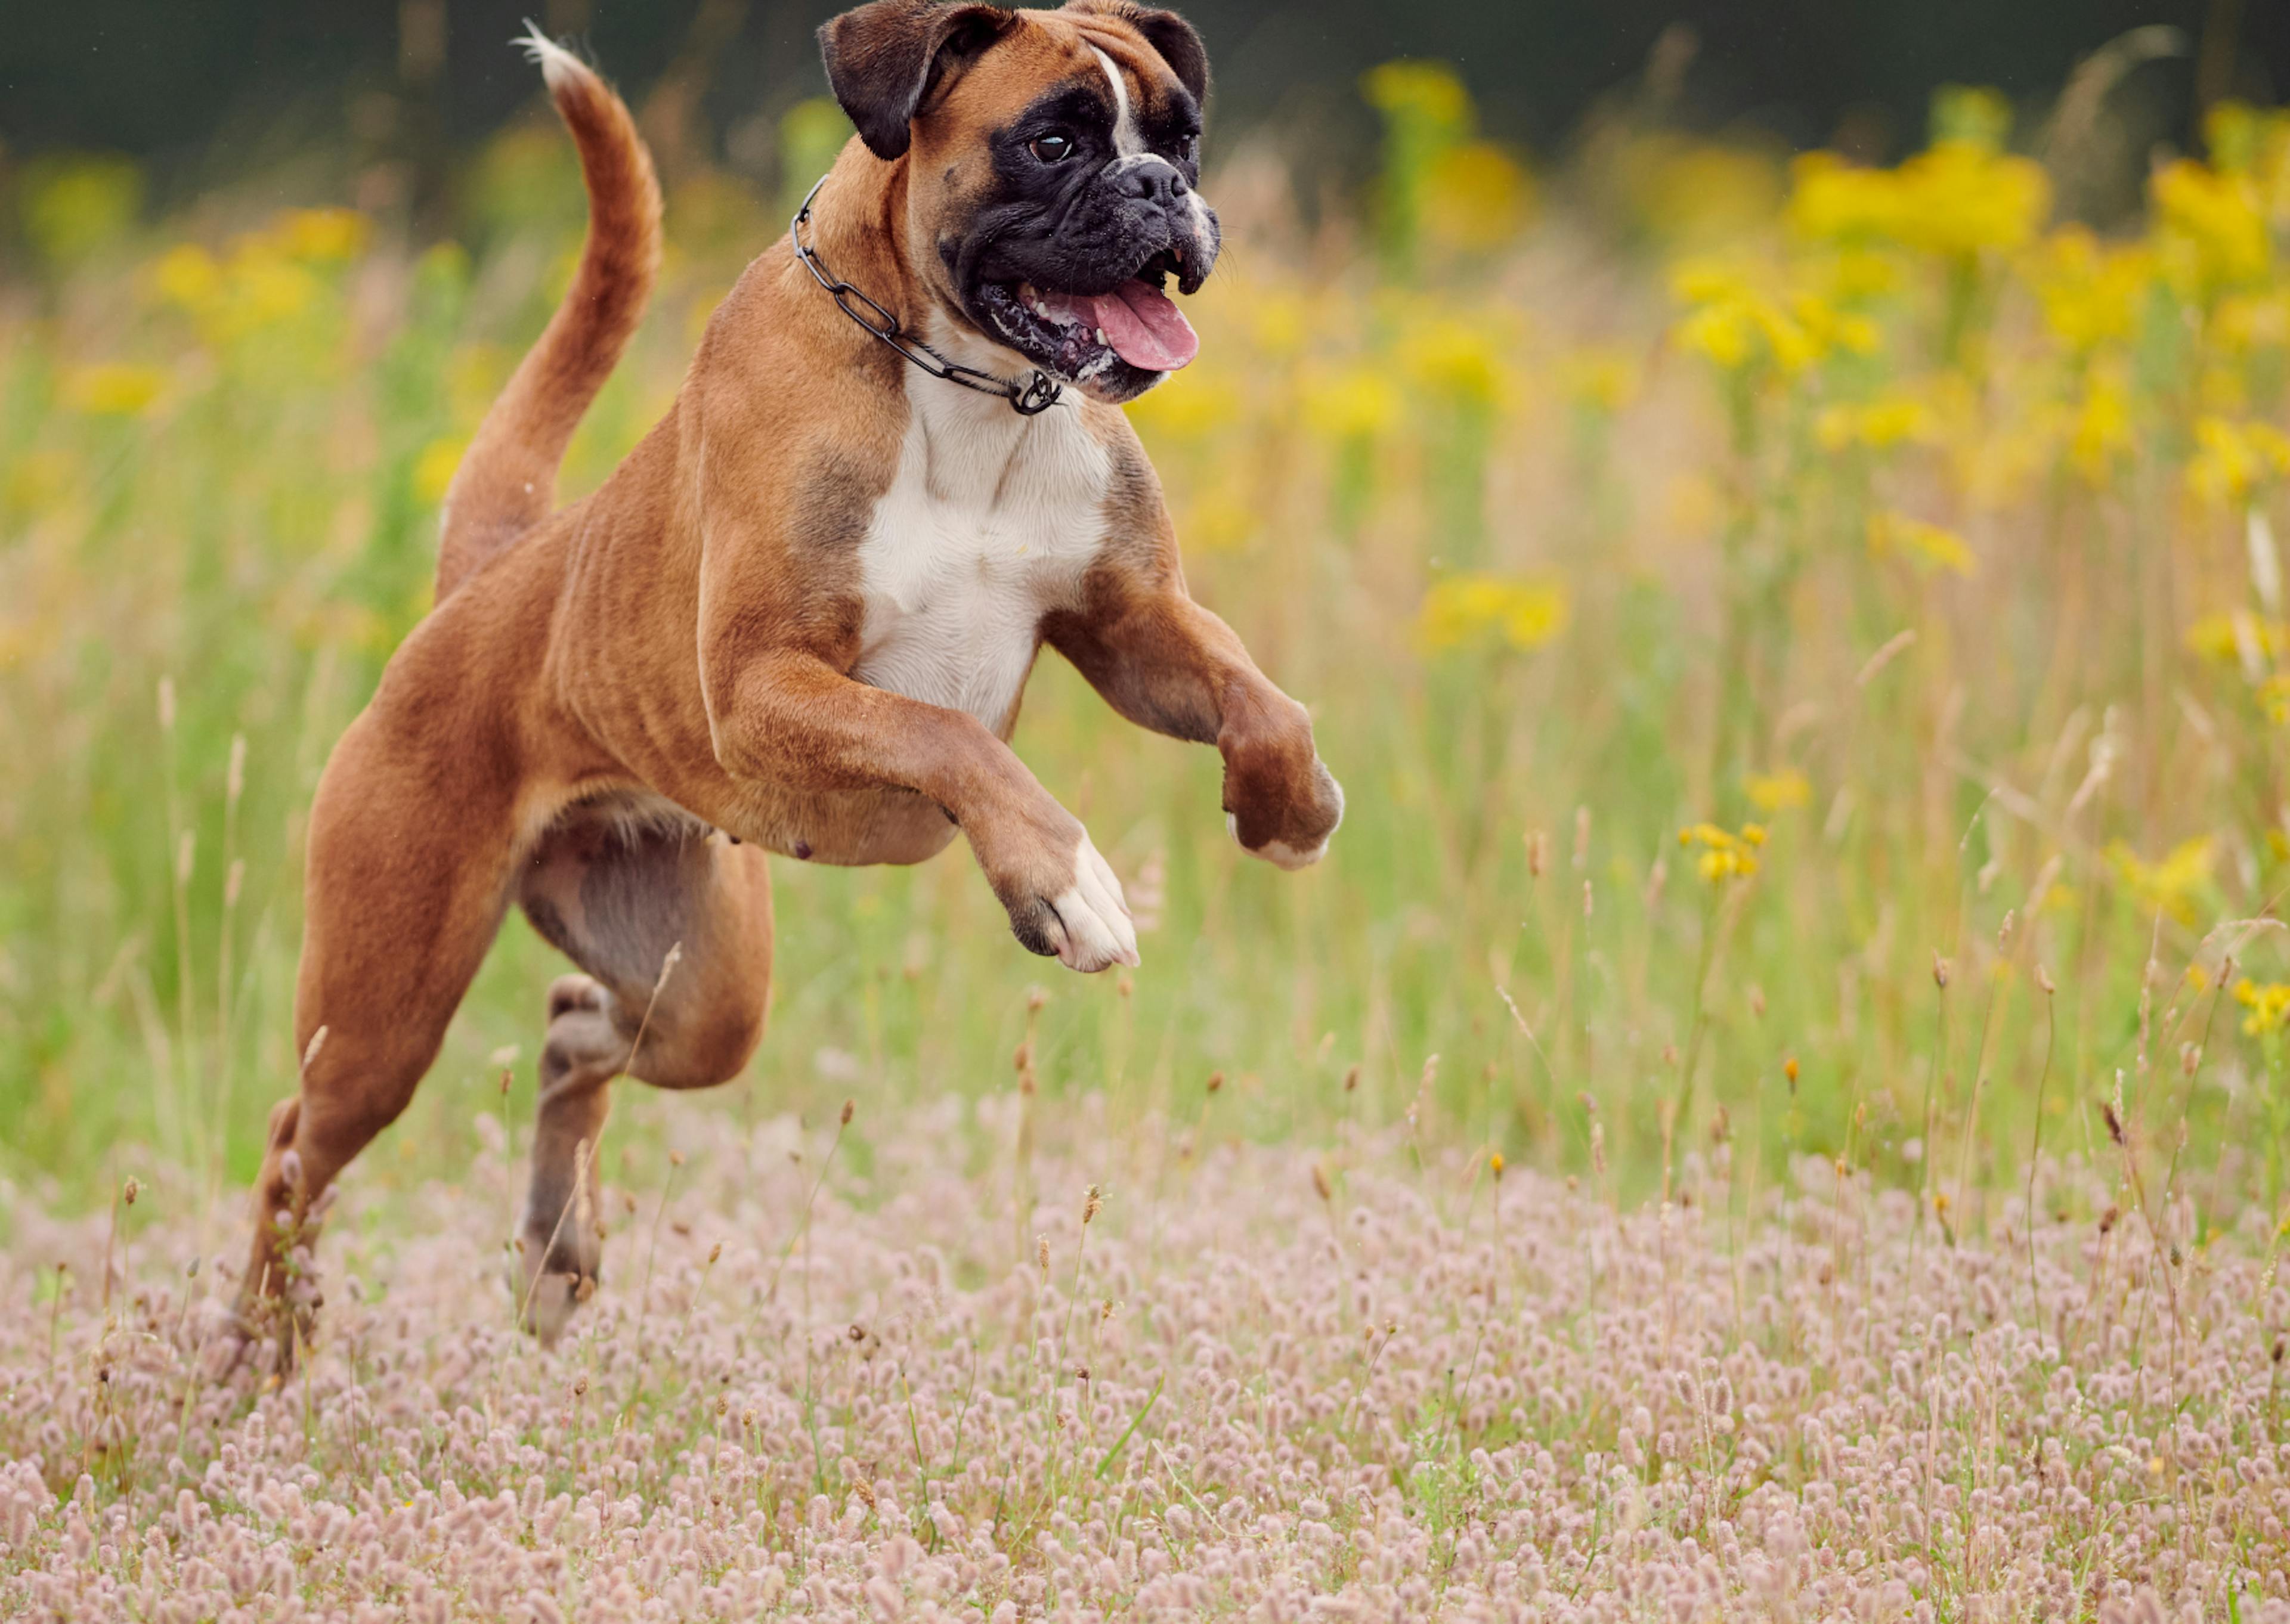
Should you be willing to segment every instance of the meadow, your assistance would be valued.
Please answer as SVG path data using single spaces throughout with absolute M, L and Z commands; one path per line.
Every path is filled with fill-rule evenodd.
M 320 1258 L 326 1315 L 301 1374 L 203 1375 L 270 1102 L 290 1092 L 301 820 L 325 753 L 427 602 L 438 500 L 475 425 L 570 275 L 582 209 L 567 144 L 538 114 L 470 156 L 447 238 L 415 244 L 339 179 L 264 178 L 153 219 L 135 169 L 98 157 L 20 163 L 7 189 L 26 253 L 0 283 L 0 1601 L 37 1617 L 892 1617 L 1344 1616 L 2290 1618 L 2290 1452 L 2282 1439 L 2290 1100 L 2289 613 L 2277 529 L 2290 515 L 2290 114 L 2222 104 L 2194 153 L 2108 171 L 2106 63 L 2086 66 L 2046 121 L 1976 90 L 1944 92 L 1919 149 L 1888 167 L 1696 136 L 1618 110 L 1546 168 L 1481 139 L 1453 74 L 1398 62 L 1362 85 L 1385 130 L 1381 173 L 1358 197 L 1315 196 L 1243 132 L 1212 166 L 1229 251 L 1191 310 L 1203 358 L 1131 409 L 1171 496 L 1194 589 L 1308 705 L 1349 809 L 1327 862 L 1298 876 L 1248 861 L 1222 831 L 1214 756 L 1130 730 L 1053 658 L 1037 669 L 1015 742 L 1113 861 L 1139 914 L 1143 967 L 1084 981 L 1023 954 L 962 853 L 911 871 L 780 866 L 771 1033 L 740 1082 L 694 1099 L 623 1086 L 604 1153 L 613 1228 L 603 1292 L 554 1354 L 523 1341 L 502 1277 L 551 951 L 512 920 L 413 1108 L 348 1174 Z M 693 164 L 670 171 L 669 268 L 647 324 L 574 444 L 563 492 L 590 489 L 666 406 L 713 300 L 784 228 L 787 198 Z M 781 130 L 786 193 L 823 167 L 840 115 L 805 105 Z

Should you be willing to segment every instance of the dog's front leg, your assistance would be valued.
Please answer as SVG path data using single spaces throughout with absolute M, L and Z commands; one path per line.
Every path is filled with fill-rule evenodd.
M 1309 714 L 1262 675 L 1233 630 L 1187 595 L 1173 569 L 1157 583 L 1110 576 L 1093 580 L 1083 611 L 1051 618 L 1045 634 L 1121 716 L 1154 732 L 1217 746 L 1225 762 L 1222 804 L 1231 830 L 1245 850 L 1287 869 L 1317 862 L 1343 815 L 1342 791 L 1317 756 Z
M 1138 962 L 1135 932 L 1118 881 L 1080 824 L 1045 789 L 1006 744 L 971 716 L 858 683 L 809 652 L 783 649 L 757 653 L 711 691 L 710 719 L 718 763 L 735 779 L 827 792 L 893 786 L 917 792 L 942 807 L 963 831 L 1021 944 L 1085 973 Z

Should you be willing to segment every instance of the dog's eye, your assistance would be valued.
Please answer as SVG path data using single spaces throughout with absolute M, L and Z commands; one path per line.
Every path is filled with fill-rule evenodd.
M 1050 164 L 1061 164 L 1071 156 L 1076 149 L 1076 144 L 1071 137 L 1062 132 L 1050 132 L 1035 138 L 1029 144 L 1029 150 L 1041 162 Z

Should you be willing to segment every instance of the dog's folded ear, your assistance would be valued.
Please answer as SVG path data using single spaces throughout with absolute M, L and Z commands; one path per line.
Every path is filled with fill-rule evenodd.
M 933 91 L 948 79 L 949 72 L 981 53 L 1016 21 L 1015 13 L 1008 7 L 981 4 L 947 4 L 942 0 L 876 0 L 831 19 L 818 30 L 830 88 L 869 150 L 886 162 L 903 154 L 909 145 L 911 123 Z
M 1134 28 L 1171 68 L 1197 105 L 1205 107 L 1210 81 L 1209 64 L 1205 44 L 1192 25 L 1176 12 L 1121 0 L 1068 0 L 1064 9 L 1117 19 Z

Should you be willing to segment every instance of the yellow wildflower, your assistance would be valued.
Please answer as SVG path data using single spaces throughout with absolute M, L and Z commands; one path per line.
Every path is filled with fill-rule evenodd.
M 443 500 L 469 442 L 466 437 L 448 437 L 436 438 L 425 447 L 416 460 L 412 474 L 413 492 L 417 500 L 426 505 L 434 505 Z
M 1306 422 L 1326 438 L 1341 442 L 1373 437 L 1390 428 L 1398 420 L 1403 406 L 1397 388 L 1384 371 L 1363 367 L 1312 380 L 1306 388 L 1303 404 Z
M 2046 393 L 2053 371 L 2046 366 L 2039 382 L 2033 371 L 2007 364 L 1984 367 L 1976 374 L 1951 368 L 1918 381 L 1916 395 L 1926 404 L 1932 426 L 1926 442 L 1942 449 L 1964 517 L 2012 508 L 2033 484 L 2055 474 L 2069 426 L 2069 408 Z
M 55 155 L 25 163 L 16 188 L 19 214 L 30 242 L 52 263 L 68 266 L 116 244 L 132 230 L 142 209 L 145 189 L 143 174 L 131 158 L 111 155 Z
M 2214 105 L 2205 118 L 2204 139 L 2214 166 L 2224 172 L 2254 176 L 2262 185 L 2290 167 L 2290 114 L 2281 109 L 2262 109 L 2229 99 Z
M 2181 843 L 2165 857 L 2151 863 L 2143 860 L 2126 844 L 2118 840 L 2108 848 L 2108 857 L 2144 911 L 2165 911 L 2185 924 L 2196 921 L 2196 895 L 2208 885 L 2214 860 L 2214 842 L 2208 837 L 2199 837 Z
M 1227 457 L 1212 461 L 1172 505 L 1177 530 L 1188 552 L 1233 551 L 1249 545 L 1265 523 L 1251 459 Z
M 2279 620 L 2259 619 L 2243 609 L 2205 616 L 2193 623 L 2186 632 L 2186 644 L 2191 652 L 2221 663 L 2258 667 L 2272 661 L 2290 648 L 2290 626 Z
M 1671 271 L 1670 283 L 1673 297 L 1681 303 L 1693 306 L 1717 304 L 1732 300 L 1747 300 L 1756 296 L 1756 286 L 1750 272 L 1744 267 L 1726 260 L 1698 258 L 1680 261 Z
M 1936 434 L 1937 423 L 1932 410 L 1919 398 L 1896 388 L 1864 403 L 1846 403 L 1826 407 L 1815 422 L 1816 436 L 1824 449 L 1836 451 L 1857 444 L 1878 450 L 1888 450 L 1907 443 L 1930 440 Z
M 2068 442 L 2070 459 L 2086 482 L 2096 485 L 2102 484 L 2117 463 L 2134 448 L 2129 384 L 2120 366 L 2100 366 L 2091 371 L 2083 396 L 2075 408 Z
M 59 448 L 28 451 L 5 465 L 5 477 L 0 479 L 0 509 L 28 515 L 45 514 L 60 507 L 75 490 L 85 488 L 79 463 L 68 452 Z
M 1619 412 L 1636 394 L 1639 381 L 1636 356 L 1619 347 L 1592 345 L 1579 348 L 1561 358 L 1555 373 L 1560 392 L 1574 404 L 1603 413 Z
M 2004 155 L 1972 140 L 1943 140 L 1900 167 L 1903 195 L 1900 234 L 1909 245 L 1943 254 L 1969 255 L 1986 250 L 2014 250 L 2030 240 L 2050 210 L 2050 185 L 2046 171 L 2032 160 Z
M 1246 404 L 1231 380 L 1215 371 L 1197 365 L 1185 369 L 1126 407 L 1132 420 L 1148 433 L 1197 443 L 1229 429 L 1241 418 Z
M 2251 1036 L 2282 1031 L 2290 1022 L 2290 985 L 2280 983 L 2258 984 L 2247 977 L 2238 980 L 2233 989 L 2235 999 L 2251 1012 L 2242 1021 L 2242 1030 Z
M 1950 138 L 1890 171 L 1855 167 L 1831 151 L 1808 154 L 1796 162 L 1787 218 L 1792 230 L 1805 238 L 1849 243 L 1889 242 L 1937 254 L 1968 256 L 1990 250 L 2014 250 L 2030 241 L 2050 209 L 2049 180 L 2040 164 L 2004 154 L 1980 141 Z
M 220 260 L 199 245 L 185 244 L 168 249 L 147 271 L 144 283 L 151 296 L 191 316 L 209 343 L 224 344 L 263 328 L 300 316 L 317 300 L 322 284 L 310 268 L 343 244 L 348 227 L 320 223 L 249 234 L 239 238 Z M 313 212 L 323 221 L 332 220 L 337 212 Z M 360 222 L 357 231 L 364 231 L 363 216 L 346 216 Z
M 2023 500 L 2026 491 L 2048 471 L 2055 460 L 2060 437 L 2061 414 L 2038 406 L 2016 421 L 2008 416 L 1990 427 L 1984 434 L 1968 435 L 1951 446 L 1950 453 L 1966 512 L 1998 513 Z
M 1930 113 L 1930 127 L 1935 140 L 1960 140 L 1990 151 L 1999 150 L 2009 135 L 2014 117 L 2009 99 L 1994 87 L 1946 84 L 1934 94 Z
M 62 394 L 67 405 L 89 415 L 132 417 L 142 414 L 160 395 L 167 380 L 165 372 L 150 366 L 108 362 L 75 370 L 63 379 Z
M 1435 159 L 1424 182 L 1423 222 L 1433 241 L 1469 252 L 1486 252 L 1501 247 L 1517 235 L 1532 218 L 1535 203 L 1534 183 L 1524 163 L 1493 142 L 1473 140 L 1450 147 Z
M 2155 233 L 2165 265 L 2185 292 L 2206 296 L 2223 288 L 2259 282 L 2265 276 L 2271 261 L 2271 240 L 2255 183 L 2248 176 L 2219 172 L 2191 160 L 2182 159 L 2162 167 L 2150 182 Z
M 228 266 L 233 294 L 252 323 L 262 324 L 291 318 L 306 309 L 317 292 L 315 279 L 302 264 L 278 252 L 271 243 L 258 237 L 246 241 L 232 257 Z
M 2198 364 L 2191 399 L 2198 416 L 2213 416 L 2231 419 L 2246 416 L 2251 409 L 2250 393 L 2243 369 L 2226 363 L 2222 357 L 2208 357 Z
M 1882 335 L 1876 324 L 1865 316 L 1842 309 L 1813 293 L 1800 292 L 1790 300 L 1790 313 L 1816 352 L 1816 356 L 1837 349 L 1861 356 L 1873 355 L 1881 348 Z
M 2254 420 L 2239 421 L 2214 416 L 2198 419 L 2195 426 L 2197 450 L 2185 472 L 2190 491 L 2201 501 L 2219 507 L 2241 507 L 2259 489 L 2290 476 L 2290 436 L 2269 423 Z
M 1877 348 L 1880 336 L 1868 318 L 1845 313 L 1808 293 L 1782 298 L 1766 291 L 1763 278 L 1727 261 L 1688 260 L 1672 271 L 1672 294 L 1689 309 L 1672 332 L 1673 340 L 1684 348 L 1701 354 L 1728 372 L 1762 362 L 1785 376 L 1799 373 L 1839 347 L 1866 354 Z
M 1566 595 L 1555 585 L 1537 585 L 1483 572 L 1451 575 L 1435 583 L 1419 612 L 1416 628 L 1419 643 L 1435 652 L 1483 641 L 1493 635 L 1513 649 L 1532 649 L 1562 633 L 1570 616 Z
M 1745 364 L 1752 354 L 1753 331 L 1744 307 L 1731 302 L 1698 308 L 1675 328 L 1676 340 L 1684 348 L 1701 354 L 1723 369 L 1731 370 Z
M 223 284 L 222 270 L 212 254 L 198 244 L 182 244 L 172 247 L 150 266 L 147 282 L 152 294 L 162 301 L 189 309 L 200 308 L 217 297 Z
M 1848 305 L 1894 293 L 1902 283 L 1902 270 L 1897 257 L 1875 249 L 1845 244 L 1827 262 L 1823 281 L 1830 298 Z
M 1748 772 L 1744 779 L 1744 789 L 1751 802 L 1765 812 L 1773 813 L 1806 805 L 1811 797 L 1811 784 L 1804 773 L 1792 768 L 1775 773 Z
M 1922 564 L 1942 568 L 1967 578 L 1976 572 L 1976 557 L 1964 538 L 1951 530 L 1888 511 L 1872 515 L 1868 526 L 1868 545 L 1871 553 L 1879 556 L 1900 549 Z
M 2220 302 L 2211 326 L 2212 336 L 2225 348 L 2244 356 L 2254 350 L 2290 348 L 2290 287 L 2230 296 Z
M 1897 182 L 1891 172 L 1854 165 L 1835 152 L 1822 150 L 1802 155 L 1792 166 L 1792 185 L 1785 212 L 1786 222 L 1798 236 L 1817 240 L 1883 239 L 1892 236 L 1898 210 Z
M 1613 158 L 1615 180 L 1629 205 L 1634 224 L 1661 240 L 1683 245 L 1741 241 L 1760 231 L 1774 216 L 1782 196 L 1782 168 L 1772 152 L 1750 147 L 1728 145 L 1656 131 L 1636 134 L 1620 142 Z
M 1461 404 L 1489 408 L 1504 403 L 1514 391 L 1488 324 L 1440 316 L 1416 324 L 1400 344 L 1399 361 L 1412 380 L 1428 392 Z
M 501 346 L 485 341 L 458 346 L 446 361 L 444 372 L 447 401 L 453 421 L 477 422 L 503 389 L 517 361 L 517 355 Z
M 343 261 L 354 259 L 362 252 L 370 236 L 370 221 L 355 210 L 337 209 L 299 209 L 284 211 L 272 223 L 271 235 L 279 248 L 294 258 L 316 261 Z
M 1469 124 L 1473 116 L 1470 95 L 1453 69 L 1443 63 L 1403 59 L 1381 64 L 1365 75 L 1361 84 L 1365 99 L 1381 113 L 1413 117 L 1431 125 L 1457 128 Z
M 1252 339 L 1258 350 L 1270 356 L 1287 357 L 1301 350 L 1315 329 L 1315 319 L 1309 301 L 1300 294 L 1285 289 L 1251 289 L 1245 302 L 1245 313 Z
M 1677 838 L 1682 848 L 1701 848 L 1695 867 L 1701 878 L 1716 886 L 1732 880 L 1750 878 L 1761 867 L 1756 852 L 1766 843 L 1766 831 L 1760 824 L 1746 824 L 1738 835 L 1707 821 L 1681 828 Z
M 2038 297 L 2047 329 L 2071 351 L 2081 355 L 2106 343 L 2127 340 L 2134 333 L 2140 308 L 2156 271 L 2153 255 L 2143 246 L 2106 247 L 2087 228 L 2071 224 L 2049 236 L 2028 266 L 2029 281 Z

